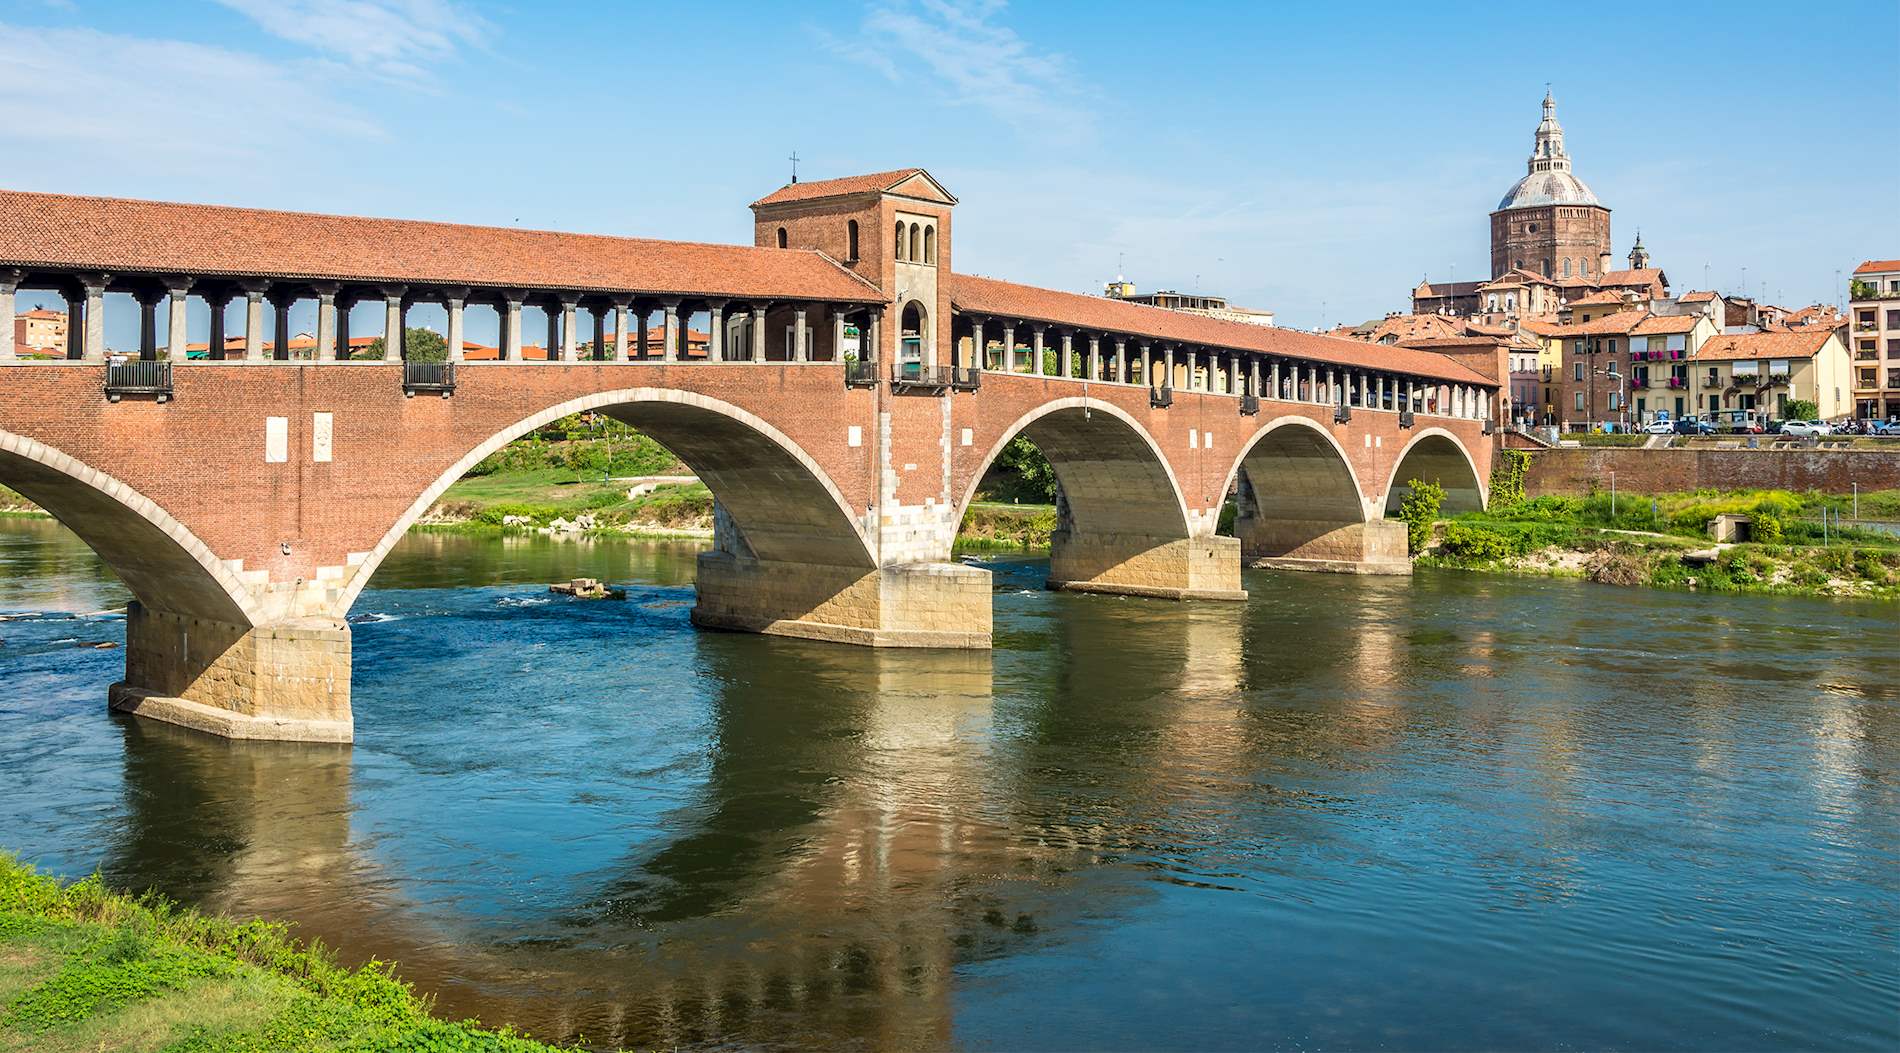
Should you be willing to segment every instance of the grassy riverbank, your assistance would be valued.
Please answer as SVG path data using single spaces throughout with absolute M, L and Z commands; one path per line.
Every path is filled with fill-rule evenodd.
M 429 1005 L 380 962 L 346 970 L 321 948 L 292 939 L 281 925 L 257 921 L 239 922 L 174 908 L 154 898 L 136 898 L 108 891 L 95 878 L 64 886 L 0 854 L 0 1051 L 159 1050 L 198 1053 L 250 1053 L 254 1051 L 415 1050 L 539 1053 L 555 1048 L 516 1035 L 434 1018 Z
M 1704 491 L 1647 496 L 1546 497 L 1493 504 L 1486 512 L 1463 514 L 1437 523 L 1419 563 L 1470 570 L 1580 577 L 1604 583 L 1733 592 L 1900 598 L 1900 537 L 1856 527 L 1851 523 L 1822 525 L 1822 517 L 1845 513 L 1850 500 L 1839 496 L 1758 491 Z M 1708 522 L 1723 513 L 1747 516 L 1754 536 L 1750 542 L 1717 546 L 1708 535 Z M 1861 494 L 1859 514 L 1872 519 L 1900 519 L 1900 490 Z

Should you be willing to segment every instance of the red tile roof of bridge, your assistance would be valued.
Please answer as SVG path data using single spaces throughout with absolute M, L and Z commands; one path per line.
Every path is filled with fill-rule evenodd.
M 28 267 L 209 276 L 314 279 L 369 283 L 421 283 L 523 289 L 695 295 L 876 303 L 883 299 L 877 290 L 821 253 L 532 230 L 0 190 L 0 263 Z
M 1259 353 L 1493 387 L 1498 384 L 1442 354 L 1231 321 L 1101 297 L 1062 292 L 962 274 L 946 275 L 953 305 L 960 310 L 1147 337 L 1152 339 Z

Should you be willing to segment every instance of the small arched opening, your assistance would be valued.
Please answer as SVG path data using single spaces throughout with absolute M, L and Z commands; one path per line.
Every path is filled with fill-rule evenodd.
M 920 301 L 912 300 L 907 302 L 900 315 L 899 354 L 900 361 L 908 368 L 919 367 L 924 360 L 928 331 L 928 313 Z
M 936 242 L 934 225 L 924 227 L 924 263 L 932 265 L 936 264 Z
M 899 261 L 908 261 L 907 246 L 907 227 L 902 221 L 898 221 L 895 226 L 894 243 L 895 258 Z
M 776 234 L 777 248 L 784 249 L 788 247 L 788 237 L 786 228 L 779 227 Z
M 859 230 L 859 224 L 857 220 L 853 219 L 847 222 L 847 262 L 856 262 L 859 258 L 860 251 Z

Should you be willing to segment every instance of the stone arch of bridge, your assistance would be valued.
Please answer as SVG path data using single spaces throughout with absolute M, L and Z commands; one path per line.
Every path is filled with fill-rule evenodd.
M 1361 562 L 1367 525 L 1373 519 L 1358 474 L 1344 446 L 1331 432 L 1307 418 L 1287 415 L 1265 424 L 1244 442 L 1224 482 L 1222 492 L 1236 487 L 1235 535 L 1240 539 L 1242 560 L 1256 565 L 1283 563 L 1296 566 Z
M 1007 445 L 1020 434 L 1029 438 L 1050 462 L 1058 481 L 1068 518 L 1084 529 L 1126 528 L 1120 531 L 1169 538 L 1187 538 L 1191 524 L 1183 492 L 1158 443 L 1134 417 L 1114 404 L 1086 397 L 1068 397 L 1041 404 L 1010 423 L 986 453 L 964 488 L 956 509 L 956 521 L 961 523 L 982 479 Z
M 346 612 L 396 542 L 456 480 L 514 439 L 574 413 L 601 412 L 641 430 L 678 456 L 712 492 L 737 536 L 726 539 L 760 560 L 870 570 L 877 565 L 858 520 L 839 488 L 813 457 L 776 427 L 736 405 L 693 392 L 661 388 L 634 388 L 594 393 L 550 406 L 489 436 L 446 469 L 412 504 L 354 570 L 336 605 L 336 613 Z
M 36 440 L 0 430 L 0 483 L 20 492 L 81 538 L 115 573 L 145 608 L 247 628 L 266 619 L 254 594 L 231 567 L 215 555 L 208 546 L 152 500 L 122 482 Z
M 1050 462 L 1059 485 L 1057 526 L 1052 535 L 1048 584 L 1050 588 L 1172 598 L 1245 599 L 1239 584 L 1238 547 L 1229 539 L 1213 537 L 1213 516 L 1193 517 L 1172 467 L 1151 434 L 1124 409 L 1086 397 L 1070 397 L 1045 403 L 1014 421 L 987 453 L 957 504 L 958 522 L 968 507 L 982 474 L 1016 435 L 1028 436 Z
M 1426 429 L 1414 436 L 1400 452 L 1384 490 L 1381 507 L 1387 515 L 1395 514 L 1409 489 L 1407 484 L 1414 479 L 1436 482 L 1446 490 L 1441 510 L 1447 513 L 1479 511 L 1484 508 L 1487 496 L 1475 463 L 1465 445 L 1452 432 L 1436 427 Z

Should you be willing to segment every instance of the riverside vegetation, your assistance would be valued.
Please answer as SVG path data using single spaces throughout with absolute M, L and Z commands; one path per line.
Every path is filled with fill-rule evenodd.
M 1649 495 L 1523 496 L 1523 481 L 1529 455 L 1507 450 L 1495 472 L 1488 509 L 1439 519 L 1436 500 L 1404 511 L 1419 565 L 1486 571 L 1581 577 L 1602 583 L 1737 592 L 1900 598 L 1900 536 L 1856 526 L 1847 516 L 1851 499 L 1830 495 L 1772 490 L 1699 491 Z M 1859 494 L 1858 514 L 1877 520 L 1900 520 L 1900 490 Z M 1716 546 L 1707 532 L 1711 520 L 1722 513 L 1747 517 L 1750 541 Z
M 434 1018 L 428 1002 L 395 976 L 389 964 L 373 960 L 358 969 L 343 968 L 322 946 L 293 939 L 283 925 L 261 921 L 242 922 L 180 909 L 155 896 L 131 896 L 107 890 L 96 876 L 65 886 L 6 856 L 0 854 L 0 1051 L 160 1050 L 166 1053 L 261 1053 L 265 1051 L 491 1051 L 495 1053 L 541 1053 L 557 1049 L 512 1032 Z

